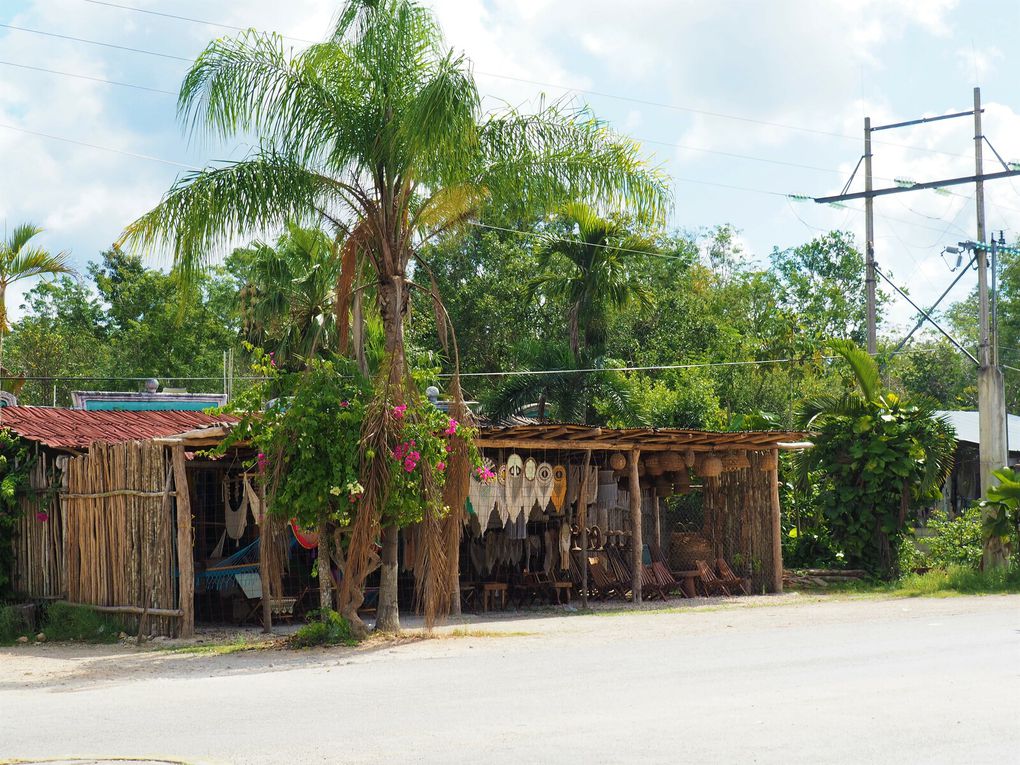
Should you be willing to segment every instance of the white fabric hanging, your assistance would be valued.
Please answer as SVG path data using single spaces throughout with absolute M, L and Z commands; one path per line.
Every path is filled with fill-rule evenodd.
M 264 512 L 263 501 L 251 483 L 250 475 L 244 472 L 243 477 L 244 493 L 253 516 L 257 525 L 261 525 Z
M 242 489 L 240 506 L 236 509 L 232 507 L 230 495 L 230 481 L 224 479 L 223 486 L 223 494 L 225 513 L 225 523 L 227 535 L 234 540 L 239 540 L 243 535 L 247 524 L 248 508 L 248 498 Z
M 525 515 L 530 515 L 537 498 L 537 494 L 538 488 L 536 482 L 538 463 L 534 458 L 529 457 L 524 463 L 522 496 L 521 503 Z
M 522 459 L 518 454 L 514 453 L 508 457 L 506 465 L 506 476 L 505 497 L 507 513 L 511 521 L 515 522 L 524 510 L 523 504 L 524 482 L 524 464 Z

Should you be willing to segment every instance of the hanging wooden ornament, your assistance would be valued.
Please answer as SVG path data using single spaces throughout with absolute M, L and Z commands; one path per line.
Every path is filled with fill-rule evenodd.
M 536 485 L 536 501 L 544 513 L 552 498 L 554 487 L 554 471 L 552 466 L 546 462 L 538 463 L 535 481 Z
M 556 465 L 553 469 L 553 483 L 551 497 L 552 504 L 557 513 L 562 513 L 567 493 L 567 473 L 566 468 L 562 465 Z
M 506 476 L 505 498 L 510 520 L 514 522 L 525 509 L 523 505 L 524 483 L 524 461 L 518 454 L 514 453 L 508 457 L 506 465 Z

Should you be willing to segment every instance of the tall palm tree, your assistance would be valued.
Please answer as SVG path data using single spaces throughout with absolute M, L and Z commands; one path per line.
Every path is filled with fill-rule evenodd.
M 0 370 L 3 369 L 4 338 L 10 329 L 6 301 L 7 290 L 12 284 L 29 278 L 41 276 L 52 276 L 75 273 L 69 264 L 70 253 L 64 251 L 54 254 L 43 248 L 32 244 L 32 240 L 44 230 L 32 224 L 26 223 L 16 227 L 5 241 L 0 242 Z
M 179 114 L 188 129 L 224 139 L 255 134 L 260 144 L 246 159 L 186 175 L 167 194 L 159 205 L 127 228 L 126 239 L 171 249 L 177 269 L 185 276 L 205 266 L 215 250 L 238 236 L 249 236 L 289 220 L 326 222 L 344 244 L 336 304 L 342 346 L 346 348 L 356 260 L 366 260 L 385 332 L 386 370 L 380 375 L 378 405 L 366 419 L 362 483 L 365 490 L 350 538 L 340 609 L 358 623 L 356 609 L 380 524 L 383 544 L 378 627 L 399 629 L 396 598 L 397 530 L 386 514 L 390 466 L 385 458 L 397 434 L 386 423 L 384 401 L 401 402 L 411 386 L 404 348 L 404 323 L 412 281 L 407 268 L 425 242 L 455 230 L 493 204 L 506 213 L 544 212 L 568 199 L 591 198 L 660 218 L 669 202 L 664 176 L 644 161 L 636 144 L 614 134 L 585 109 L 571 110 L 560 104 L 545 105 L 534 115 L 510 110 L 484 116 L 469 61 L 447 49 L 432 13 L 412 0 L 347 0 L 327 41 L 293 54 L 279 35 L 249 31 L 210 43 L 186 75 L 180 91 Z
M 647 237 L 631 232 L 622 220 L 602 217 L 586 203 L 574 201 L 563 206 L 561 218 L 572 230 L 566 237 L 550 236 L 540 255 L 540 266 L 545 273 L 533 280 L 532 290 L 562 299 L 568 307 L 568 323 L 571 349 L 575 357 L 589 364 L 604 353 L 609 320 L 613 310 L 622 308 L 632 301 L 649 302 L 649 294 L 636 279 L 632 267 L 633 258 L 639 253 L 652 253 L 656 251 L 655 243 Z

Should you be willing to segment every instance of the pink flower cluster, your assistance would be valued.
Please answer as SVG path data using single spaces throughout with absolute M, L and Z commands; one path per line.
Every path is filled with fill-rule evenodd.
M 276 367 L 275 356 L 275 352 L 270 352 L 269 355 L 269 362 L 271 366 L 275 368 Z
M 399 405 L 393 407 L 391 411 L 394 419 L 400 420 L 404 418 L 407 410 L 407 405 Z
M 444 432 L 444 435 L 449 436 L 456 435 L 458 426 L 459 424 L 457 420 L 450 418 L 448 426 Z
M 409 473 L 413 472 L 421 458 L 420 452 L 413 448 L 417 445 L 413 439 L 407 442 L 404 442 L 395 447 L 392 453 L 393 458 L 398 462 L 402 461 L 405 471 Z
M 340 402 L 340 407 L 345 409 L 350 407 L 350 402 L 346 400 L 344 400 Z
M 39 522 L 48 522 L 48 513 L 44 511 L 36 512 L 36 520 Z
M 265 454 L 260 452 L 257 456 L 257 465 L 259 473 L 264 473 L 268 465 L 268 460 Z
M 496 478 L 496 474 L 487 466 L 482 466 L 475 469 L 479 480 L 486 483 L 490 482 Z

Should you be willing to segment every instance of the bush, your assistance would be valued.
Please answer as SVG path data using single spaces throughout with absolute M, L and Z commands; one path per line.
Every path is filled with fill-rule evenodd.
M 975 570 L 980 566 L 983 552 L 982 511 L 979 507 L 973 506 L 966 509 L 963 514 L 951 520 L 941 511 L 934 511 L 926 526 L 932 535 L 920 537 L 912 534 L 904 538 L 900 553 L 900 563 L 902 571 L 907 572 L 920 568 L 930 568 L 947 569 L 954 566 L 966 567 Z M 923 548 L 918 550 L 917 543 Z
M 118 639 L 119 633 L 126 628 L 122 620 L 99 612 L 87 607 L 58 603 L 53 603 L 47 608 L 43 631 L 49 641 L 67 641 L 71 640 L 92 643 L 115 643 Z
M 0 645 L 4 645 L 14 643 L 18 637 L 28 634 L 28 630 L 23 618 L 15 607 L 7 605 L 0 605 Z
M 339 645 L 352 646 L 357 645 L 359 641 L 354 635 L 348 622 L 339 614 L 331 610 L 325 612 L 313 611 L 308 613 L 309 623 L 303 626 L 290 638 L 291 647 L 299 648 L 328 645 Z
M 805 530 L 798 534 L 796 527 L 792 527 L 783 535 L 782 544 L 783 563 L 790 568 L 845 568 L 844 554 L 837 550 L 831 538 L 823 528 L 812 531 Z

